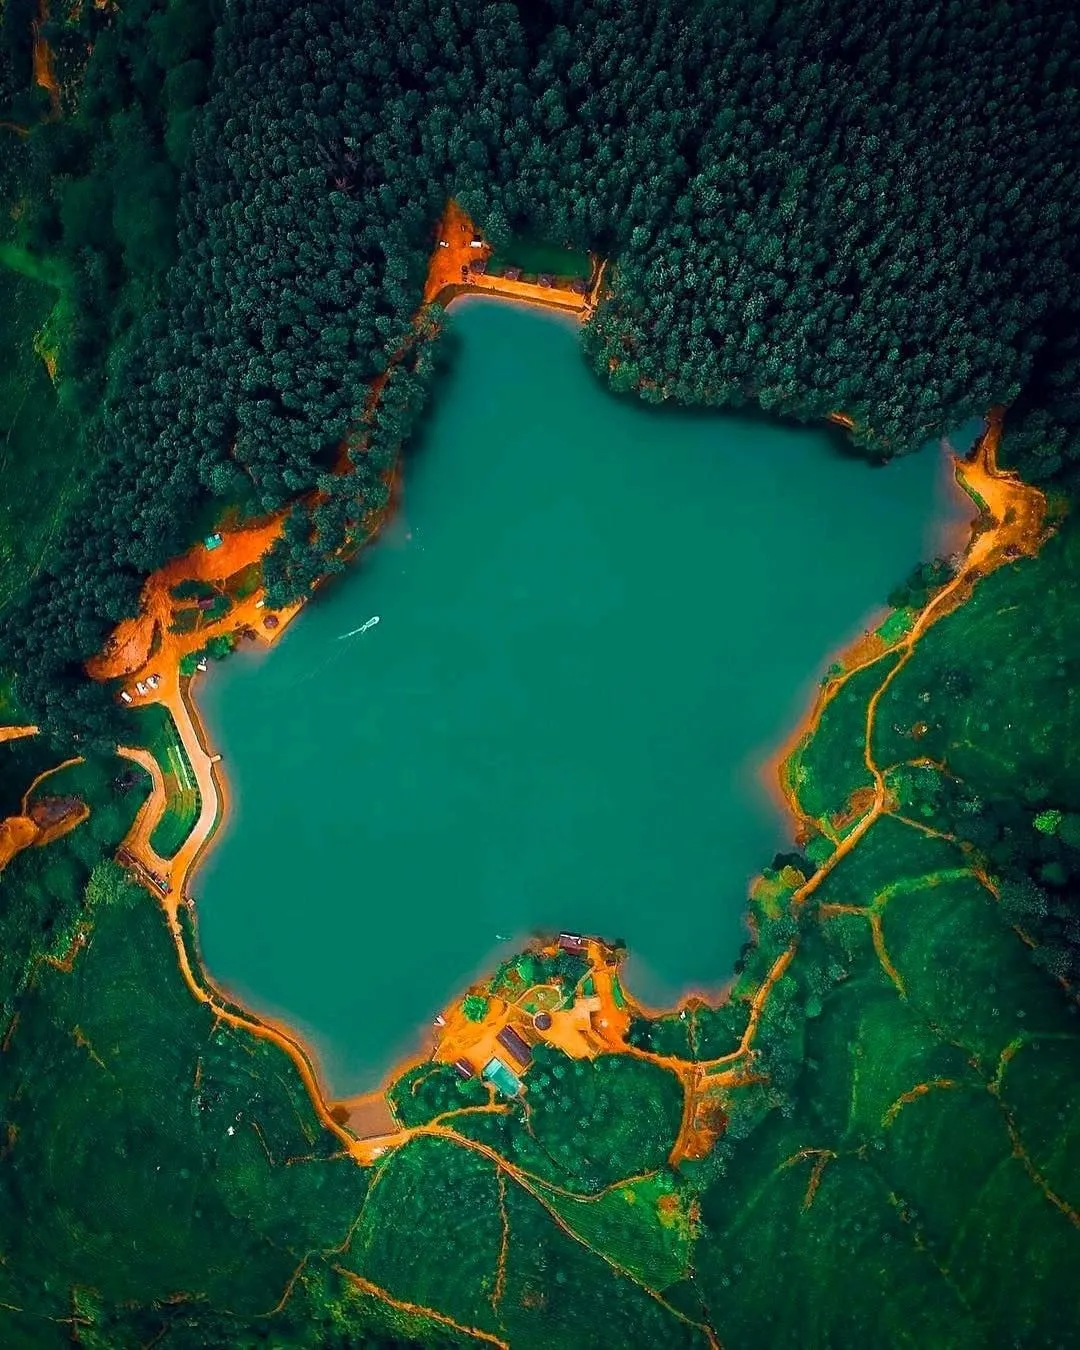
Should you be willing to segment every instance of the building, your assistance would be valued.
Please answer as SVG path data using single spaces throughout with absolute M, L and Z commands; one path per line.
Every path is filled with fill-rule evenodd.
M 500 1093 L 507 1097 L 516 1097 L 520 1092 L 522 1087 L 520 1080 L 509 1067 L 499 1057 L 493 1056 L 485 1065 L 480 1076 L 486 1081 L 491 1082 Z
M 483 248 L 484 242 L 482 238 L 478 235 L 474 235 L 470 242 L 470 248 L 475 249 Z
M 212 551 L 222 545 L 223 539 L 221 533 L 214 533 L 204 538 L 204 545 L 207 551 Z
M 469 1061 L 464 1058 L 460 1058 L 454 1062 L 453 1067 L 463 1079 L 470 1079 L 474 1077 L 475 1071 Z
M 530 1046 L 518 1032 L 511 1026 L 507 1025 L 498 1033 L 496 1039 L 511 1055 L 522 1066 L 527 1066 L 531 1061 L 532 1055 Z
M 558 945 L 560 949 L 571 954 L 584 955 L 587 951 L 586 940 L 580 935 L 564 932 L 559 934 Z

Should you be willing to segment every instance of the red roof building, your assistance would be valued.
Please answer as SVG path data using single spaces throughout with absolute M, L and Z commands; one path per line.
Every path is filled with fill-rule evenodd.
M 512 1026 L 505 1026 L 495 1038 L 523 1067 L 531 1062 L 532 1054 L 530 1046 Z

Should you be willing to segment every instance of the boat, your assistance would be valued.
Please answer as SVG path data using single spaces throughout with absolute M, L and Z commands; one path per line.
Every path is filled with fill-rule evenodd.
M 339 636 L 339 640 L 343 640 L 364 633 L 375 626 L 380 622 L 380 616 L 376 615 L 370 618 L 362 625 L 357 628 Z

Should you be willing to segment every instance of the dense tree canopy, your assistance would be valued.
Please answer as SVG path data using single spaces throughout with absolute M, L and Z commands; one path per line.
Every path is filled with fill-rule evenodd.
M 353 500 L 385 489 L 385 468 L 419 408 L 430 360 L 415 358 L 401 371 L 396 409 L 336 494 L 325 485 L 338 446 L 364 419 L 368 385 L 410 343 L 433 222 L 454 193 L 496 243 L 518 233 L 594 250 L 613 259 L 607 298 L 585 335 L 586 352 L 604 379 L 653 400 L 761 407 L 806 420 L 844 409 L 865 452 L 881 458 L 910 448 L 1000 401 L 1013 403 L 1010 450 L 1030 475 L 1066 474 L 1080 452 L 1080 409 L 1075 400 L 1080 27 L 1065 0 L 1025 0 L 990 8 L 907 0 L 884 8 L 870 0 L 744 4 L 548 0 L 544 3 L 414 0 L 395 5 L 235 0 L 222 13 L 209 68 L 214 5 L 144 3 L 136 14 L 147 38 L 137 52 L 106 28 L 88 68 L 82 106 L 110 129 L 102 151 L 71 141 L 64 123 L 38 128 L 39 158 L 57 180 L 34 238 L 79 259 L 79 314 L 113 308 L 106 337 L 126 333 L 103 410 L 87 434 L 89 507 L 75 515 L 19 622 L 8 626 L 4 655 L 28 674 L 25 698 L 40 706 L 135 600 L 140 576 L 185 544 L 216 503 L 268 511 L 322 486 L 321 506 L 300 509 L 273 570 L 276 593 L 301 590 L 339 540 Z M 164 276 L 168 284 L 133 306 L 123 279 Z

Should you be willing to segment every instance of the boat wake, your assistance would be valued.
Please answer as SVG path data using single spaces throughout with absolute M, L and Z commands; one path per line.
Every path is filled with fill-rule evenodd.
M 339 636 L 338 640 L 341 641 L 366 632 L 375 626 L 380 622 L 380 616 L 376 615 L 368 619 L 364 624 L 359 627 Z

